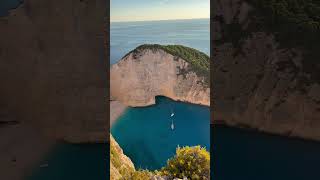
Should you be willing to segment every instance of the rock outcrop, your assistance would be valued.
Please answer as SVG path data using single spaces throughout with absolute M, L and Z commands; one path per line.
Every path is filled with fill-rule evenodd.
M 213 77 L 212 81 L 213 85 L 213 106 L 214 112 L 213 123 L 216 121 L 221 121 L 233 126 L 243 126 L 256 129 L 267 132 L 316 140 L 320 140 L 320 81 L 312 77 L 319 72 L 319 63 L 315 63 L 312 70 L 307 70 L 305 63 L 312 60 L 305 54 L 310 53 L 307 48 L 303 48 L 294 45 L 290 47 L 281 40 L 273 32 L 263 28 L 257 29 L 253 26 L 261 22 L 261 16 L 255 15 L 255 13 L 258 9 L 253 5 L 243 0 L 213 0 L 213 40 L 212 44 L 213 48 Z
M 0 34 L 1 38 L 0 45 L 0 102 L 17 121 L 34 125 L 50 136 L 72 142 L 102 142 L 108 139 L 107 133 L 109 124 L 106 105 L 108 100 L 104 99 L 107 95 L 107 70 L 106 49 L 104 49 L 104 30 L 106 26 L 105 18 L 107 7 L 106 1 L 102 0 L 59 1 L 51 0 L 25 0 L 18 8 L 11 11 L 7 17 L 0 17 Z
M 123 151 L 110 133 L 110 179 L 113 180 L 118 180 L 123 179 L 126 177 L 130 177 L 130 174 L 134 172 L 135 170 L 134 164 L 132 162 L 123 152 Z
M 174 100 L 187 102 L 209 106 L 210 102 L 209 96 L 210 92 L 209 84 L 206 80 L 205 73 L 197 72 L 192 67 L 193 64 L 182 58 L 177 54 L 171 53 L 161 48 L 166 46 L 154 45 L 145 45 L 137 48 L 128 54 L 116 64 L 112 65 L 110 72 L 110 88 L 111 98 L 120 101 L 125 105 L 134 107 L 141 106 L 146 106 L 155 104 L 155 96 L 165 96 Z M 209 61 L 209 57 L 206 57 L 207 64 Z M 179 46 L 183 49 L 187 47 Z M 195 61 L 200 61 L 202 60 L 195 59 Z M 184 50 L 188 51 L 192 48 Z M 208 64 L 206 68 L 210 68 Z M 193 48 L 192 51 L 196 51 Z

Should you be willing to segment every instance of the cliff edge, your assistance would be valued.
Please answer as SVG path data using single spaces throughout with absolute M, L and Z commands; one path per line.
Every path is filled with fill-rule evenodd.
M 120 101 L 126 105 L 134 107 L 141 106 L 146 106 L 155 104 L 155 96 L 165 96 L 174 100 L 209 106 L 210 102 L 209 93 L 210 95 L 209 76 L 209 57 L 205 54 L 194 49 L 178 45 L 170 45 L 166 46 L 158 45 L 142 45 L 130 52 L 117 63 L 113 65 L 110 70 L 110 88 L 111 98 Z
M 212 44 L 213 48 L 213 98 L 214 120 L 221 121 L 233 126 L 242 126 L 256 129 L 267 132 L 316 140 L 320 140 L 320 80 L 319 49 L 320 21 L 315 14 L 319 14 L 320 6 L 319 2 L 310 0 L 301 2 L 284 0 L 275 2 L 264 0 L 257 1 L 253 0 L 213 0 L 214 7 L 212 21 L 214 27 Z

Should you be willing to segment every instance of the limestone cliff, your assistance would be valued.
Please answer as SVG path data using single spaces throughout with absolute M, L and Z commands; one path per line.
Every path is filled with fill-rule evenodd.
M 311 139 L 320 140 L 320 102 L 319 59 L 311 57 L 319 57 L 319 38 L 317 29 L 306 45 L 303 43 L 307 37 L 299 38 L 313 33 L 306 30 L 307 35 L 298 31 L 306 25 L 304 24 L 294 29 L 298 23 L 292 23 L 295 13 L 291 13 L 288 19 L 288 28 L 279 28 L 283 24 L 287 14 L 281 14 L 281 10 L 286 7 L 270 9 L 276 11 L 267 16 L 268 8 L 274 4 L 263 5 L 272 1 L 255 1 L 233 0 L 213 0 L 213 15 L 212 19 L 213 27 L 212 37 L 213 55 L 213 97 L 214 121 L 223 121 L 229 125 L 244 126 L 261 130 L 267 132 Z M 273 18 L 269 23 L 268 18 Z
M 18 122 L 32 124 L 48 135 L 71 142 L 89 142 L 106 141 L 108 128 L 106 100 L 107 92 L 107 70 L 106 49 L 104 49 L 104 39 L 105 19 L 107 4 L 105 0 L 81 0 L 75 1 L 67 0 L 58 2 L 54 0 L 25 0 L 17 9 L 11 10 L 9 15 L 5 17 L 0 17 L 0 34 L 1 38 L 0 45 L 0 103 L 3 109 L 7 109 L 9 115 L 13 115 Z
M 187 102 L 209 106 L 210 102 L 209 99 L 210 90 L 208 82 L 209 70 L 209 57 L 206 55 L 193 49 L 182 46 L 143 45 L 137 48 L 128 54 L 116 64 L 112 65 L 110 72 L 110 92 L 112 98 L 120 101 L 126 105 L 135 107 L 136 106 L 146 106 L 155 104 L 155 96 L 165 96 L 174 100 Z M 183 51 L 185 56 L 181 55 Z M 187 56 L 188 52 L 191 56 Z
M 110 179 L 113 180 L 118 180 L 123 179 L 126 177 L 130 177 L 130 174 L 134 172 L 135 170 L 134 164 L 132 162 L 123 152 L 123 151 L 110 133 Z

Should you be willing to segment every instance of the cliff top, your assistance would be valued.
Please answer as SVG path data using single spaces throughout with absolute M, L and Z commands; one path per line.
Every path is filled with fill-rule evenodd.
M 206 81 L 209 77 L 210 59 L 208 55 L 193 48 L 188 47 L 181 45 L 169 45 L 149 44 L 145 44 L 139 46 L 124 56 L 125 57 L 131 53 L 135 54 L 147 49 L 153 50 L 154 51 L 158 50 L 162 50 L 176 57 L 182 58 L 183 59 L 188 62 L 191 66 L 191 70 L 193 70 L 197 75 L 205 77 Z

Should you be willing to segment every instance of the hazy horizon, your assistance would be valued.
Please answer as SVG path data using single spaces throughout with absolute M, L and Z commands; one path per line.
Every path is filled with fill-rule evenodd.
M 136 1 L 128 0 L 111 0 L 110 17 L 110 22 L 127 22 L 150 21 L 173 20 L 203 19 L 210 18 L 210 0 L 151 0 L 134 0 Z
M 211 19 L 209 18 L 194 18 L 190 19 L 167 19 L 151 20 L 138 20 L 124 21 L 126 20 L 122 21 L 110 21 L 111 23 L 115 23 L 124 22 L 122 23 L 129 22 L 150 22 L 165 21 L 175 21 L 190 20 L 200 20 Z

